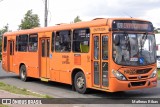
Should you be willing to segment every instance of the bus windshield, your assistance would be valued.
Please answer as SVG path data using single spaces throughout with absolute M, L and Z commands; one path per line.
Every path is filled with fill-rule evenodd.
M 151 34 L 136 34 L 118 33 L 114 33 L 113 36 L 113 59 L 117 64 L 121 65 L 132 66 L 145 65 L 152 64 L 156 62 L 156 51 L 155 36 Z

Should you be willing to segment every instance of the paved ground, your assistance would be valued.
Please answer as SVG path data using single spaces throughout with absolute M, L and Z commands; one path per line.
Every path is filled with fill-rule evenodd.
M 33 98 L 33 96 L 29 96 L 17 94 L 12 93 L 2 90 L 0 90 L 0 98 Z
M 21 106 L 26 107 L 159 107 L 159 105 L 155 104 L 157 105 L 153 104 L 154 105 L 149 104 L 147 105 L 139 104 L 133 105 L 135 104 L 51 104 L 35 105 L 21 105 L 13 104 L 15 105 L 11 104 L 9 104 L 6 106 L 13 107 L 23 107 Z M 11 93 L 1 90 L 0 91 L 0 97 L 3 98 L 32 98 L 32 96 L 28 96 L 15 94 Z M 0 107 L 4 107 L 2 106 L 0 106 Z
M 49 82 L 49 83 L 42 82 L 36 79 L 32 80 L 33 81 L 25 82 L 21 81 L 17 75 L 11 73 L 7 73 L 2 70 L 0 65 L 0 82 L 3 82 L 7 84 L 13 85 L 17 87 L 29 89 L 29 90 L 43 94 L 46 94 L 51 96 L 55 98 L 94 98 L 109 98 L 111 101 L 116 102 L 118 102 L 113 98 L 126 98 L 125 100 L 126 102 L 128 98 L 160 98 L 160 81 L 158 81 L 158 87 L 147 89 L 145 89 L 130 91 L 118 93 L 108 93 L 100 91 L 93 90 L 88 94 L 83 95 L 73 91 L 72 90 L 70 85 L 61 84 L 53 82 Z M 135 104 L 137 105 L 129 104 L 115 104 L 117 105 L 109 104 L 88 104 L 90 105 L 82 104 L 63 104 L 61 105 L 59 104 L 54 105 L 55 106 L 58 107 L 98 107 L 96 106 L 104 107 L 108 106 L 113 107 L 131 107 L 144 106 L 148 107 L 150 106 L 157 107 L 160 105 L 147 105 L 149 104 L 144 105 L 140 104 L 142 105 Z M 0 91 L 0 98 L 6 97 L 9 96 L 8 98 L 12 98 L 23 97 L 24 99 L 24 96 L 21 96 Z M 34 106 L 32 105 L 25 105 L 28 106 Z M 14 105 L 16 107 L 20 105 Z M 53 105 L 46 105 L 49 106 L 54 106 Z M 45 105 L 41 106 L 43 107 Z M 36 105 L 39 106 L 41 105 Z

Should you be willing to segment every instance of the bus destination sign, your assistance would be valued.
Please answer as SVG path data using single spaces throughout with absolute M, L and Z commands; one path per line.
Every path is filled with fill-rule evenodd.
M 153 31 L 153 25 L 149 22 L 140 21 L 130 20 L 116 20 L 115 22 L 114 20 L 112 26 L 113 30 L 120 30 L 135 31 L 146 31 L 150 32 Z

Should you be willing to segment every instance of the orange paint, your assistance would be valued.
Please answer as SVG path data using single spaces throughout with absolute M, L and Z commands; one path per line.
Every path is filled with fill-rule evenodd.
M 86 78 L 86 84 L 87 88 L 91 88 L 99 90 L 108 91 L 112 92 L 130 90 L 143 88 L 154 87 L 157 85 L 147 82 L 157 80 L 157 76 L 154 78 L 146 78 L 141 80 L 137 80 L 131 81 L 130 80 L 124 81 L 119 80 L 113 75 L 112 70 L 116 70 L 120 69 L 121 71 L 125 70 L 129 72 L 128 69 L 140 69 L 155 68 L 157 64 L 153 64 L 146 66 L 141 67 L 141 66 L 135 67 L 127 66 L 123 70 L 122 66 L 115 63 L 112 58 L 112 32 L 113 34 L 112 27 L 112 22 L 115 20 L 139 20 L 132 18 L 109 18 L 107 19 L 100 19 L 94 20 L 87 22 L 83 22 L 72 24 L 66 24 L 50 27 L 31 29 L 12 32 L 5 33 L 2 37 L 7 37 L 7 49 L 8 50 L 4 51 L 4 42 L 2 48 L 2 66 L 5 71 L 9 72 L 13 72 L 19 75 L 20 64 L 25 64 L 27 71 L 27 77 L 41 78 L 45 78 L 51 81 L 55 81 L 68 84 L 73 84 L 72 79 L 73 80 L 72 76 L 76 70 L 81 70 L 84 74 Z M 31 34 L 38 35 L 38 42 L 33 43 L 33 47 L 38 49 L 32 52 L 28 51 L 29 47 L 29 44 L 27 44 L 27 50 L 23 52 L 17 51 L 16 37 L 20 35 L 24 35 L 25 34 L 29 35 Z M 55 46 L 60 46 L 61 42 L 58 43 L 58 38 L 53 40 L 52 35 L 54 32 L 54 38 L 56 38 L 56 32 L 65 31 L 67 30 L 71 31 L 71 34 L 69 34 L 71 41 L 67 41 L 70 45 L 68 51 L 57 51 L 54 49 L 60 49 Z M 82 44 L 82 41 L 74 43 L 77 45 L 86 45 L 84 50 L 85 51 L 81 50 L 82 46 L 79 46 L 80 51 L 73 51 L 73 44 L 72 40 L 74 35 L 73 33 L 75 29 L 86 29 L 86 28 L 90 30 L 89 35 L 88 35 L 84 32 L 80 35 L 83 39 L 83 36 L 89 36 L 89 41 L 84 40 Z M 146 81 L 146 84 L 142 86 L 133 86 L 129 87 L 130 84 L 136 84 L 134 82 L 140 82 L 142 81 Z M 106 49 L 104 53 L 107 57 L 106 59 L 102 57 L 103 55 L 101 50 Z M 154 71 L 151 69 L 146 75 L 149 75 Z M 129 73 L 123 74 L 128 78 L 130 76 Z M 107 40 L 106 43 L 103 44 L 103 40 Z M 137 31 L 132 31 L 132 33 L 137 33 Z M 64 47 L 68 46 L 65 43 Z M 143 19 L 138 21 L 144 21 Z M 88 49 L 86 46 L 90 46 Z M 36 37 L 35 35 L 31 37 Z M 50 49 L 53 48 L 53 51 Z M 97 50 L 97 53 L 94 51 Z M 149 32 L 152 33 L 154 32 Z M 53 44 L 54 41 L 54 46 Z

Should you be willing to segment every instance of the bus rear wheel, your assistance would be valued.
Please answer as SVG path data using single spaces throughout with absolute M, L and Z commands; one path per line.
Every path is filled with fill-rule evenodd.
M 78 72 L 75 76 L 74 81 L 74 85 L 77 92 L 83 94 L 87 92 L 86 84 L 86 80 L 84 75 L 83 72 Z
M 27 73 L 25 65 L 22 65 L 20 68 L 20 79 L 23 81 L 27 81 Z

